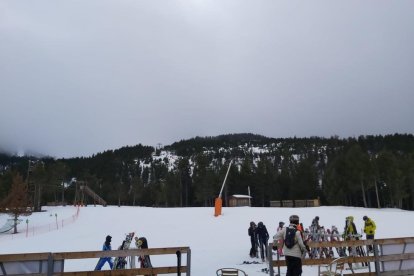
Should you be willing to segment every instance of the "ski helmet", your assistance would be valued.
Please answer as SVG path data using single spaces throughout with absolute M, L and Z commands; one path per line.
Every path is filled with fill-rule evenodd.
M 254 226 L 255 224 L 252 220 L 250 223 L 250 226 Z
M 363 216 L 363 220 L 365 221 L 369 218 L 367 216 Z
M 259 222 L 258 225 L 259 227 L 263 227 L 263 222 Z
M 111 242 L 112 237 L 109 235 L 107 235 L 106 238 L 106 242 Z
M 291 215 L 289 218 L 290 223 L 297 224 L 299 224 L 299 216 L 295 215 Z
M 315 220 L 319 220 L 319 216 L 317 216 L 316 215 Z

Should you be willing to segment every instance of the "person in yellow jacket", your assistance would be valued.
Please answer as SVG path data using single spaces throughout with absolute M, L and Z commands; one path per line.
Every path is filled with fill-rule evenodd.
M 366 216 L 364 216 L 363 219 L 365 223 L 364 226 L 364 233 L 366 234 L 366 238 L 369 239 L 374 239 L 375 234 L 376 226 L 375 222 L 370 218 Z M 371 251 L 372 251 L 372 247 L 370 244 L 369 249 Z

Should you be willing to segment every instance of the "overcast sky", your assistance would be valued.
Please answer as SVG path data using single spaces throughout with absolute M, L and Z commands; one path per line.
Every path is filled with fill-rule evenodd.
M 414 1 L 359 1 L 191 0 L 0 0 L 0 149 L 21 153 L 30 151 L 57 157 L 89 156 L 95 153 L 128 145 L 166 145 L 191 137 L 247 132 L 273 137 L 341 136 L 346 137 L 375 134 L 414 133 Z

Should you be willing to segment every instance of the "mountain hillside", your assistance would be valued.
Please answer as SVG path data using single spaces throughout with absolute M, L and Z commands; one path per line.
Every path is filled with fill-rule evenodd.
M 167 146 L 155 148 L 139 144 L 98 153 L 90 157 L 62 159 L 8 156 L 4 154 L 0 155 L 0 198 L 4 198 L 12 184 L 12 175 L 18 173 L 32 186 L 33 199 L 40 206 L 48 202 L 72 202 L 78 198 L 77 182 L 86 184 L 110 204 L 154 206 L 211 206 L 219 193 L 229 162 L 233 161 L 224 191 L 224 203 L 232 194 L 246 194 L 250 188 L 253 206 L 269 206 L 270 200 L 303 199 L 320 198 L 323 204 L 371 207 L 384 206 L 410 209 L 414 208 L 414 137 L 410 134 L 399 134 L 384 136 L 363 136 L 356 138 L 341 139 L 337 137 L 325 138 L 320 137 L 298 138 L 271 138 L 255 134 L 246 133 L 222 135 L 213 137 L 198 137 L 179 141 Z M 93 203 L 92 199 L 84 198 L 86 202 Z M 35 197 L 35 190 L 41 194 Z

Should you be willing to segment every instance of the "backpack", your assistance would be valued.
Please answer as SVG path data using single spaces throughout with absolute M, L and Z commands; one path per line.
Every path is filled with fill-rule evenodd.
M 294 246 L 296 242 L 295 239 L 296 231 L 297 231 L 296 227 L 292 228 L 288 227 L 286 229 L 286 233 L 284 241 L 285 246 L 289 249 L 290 249 Z

